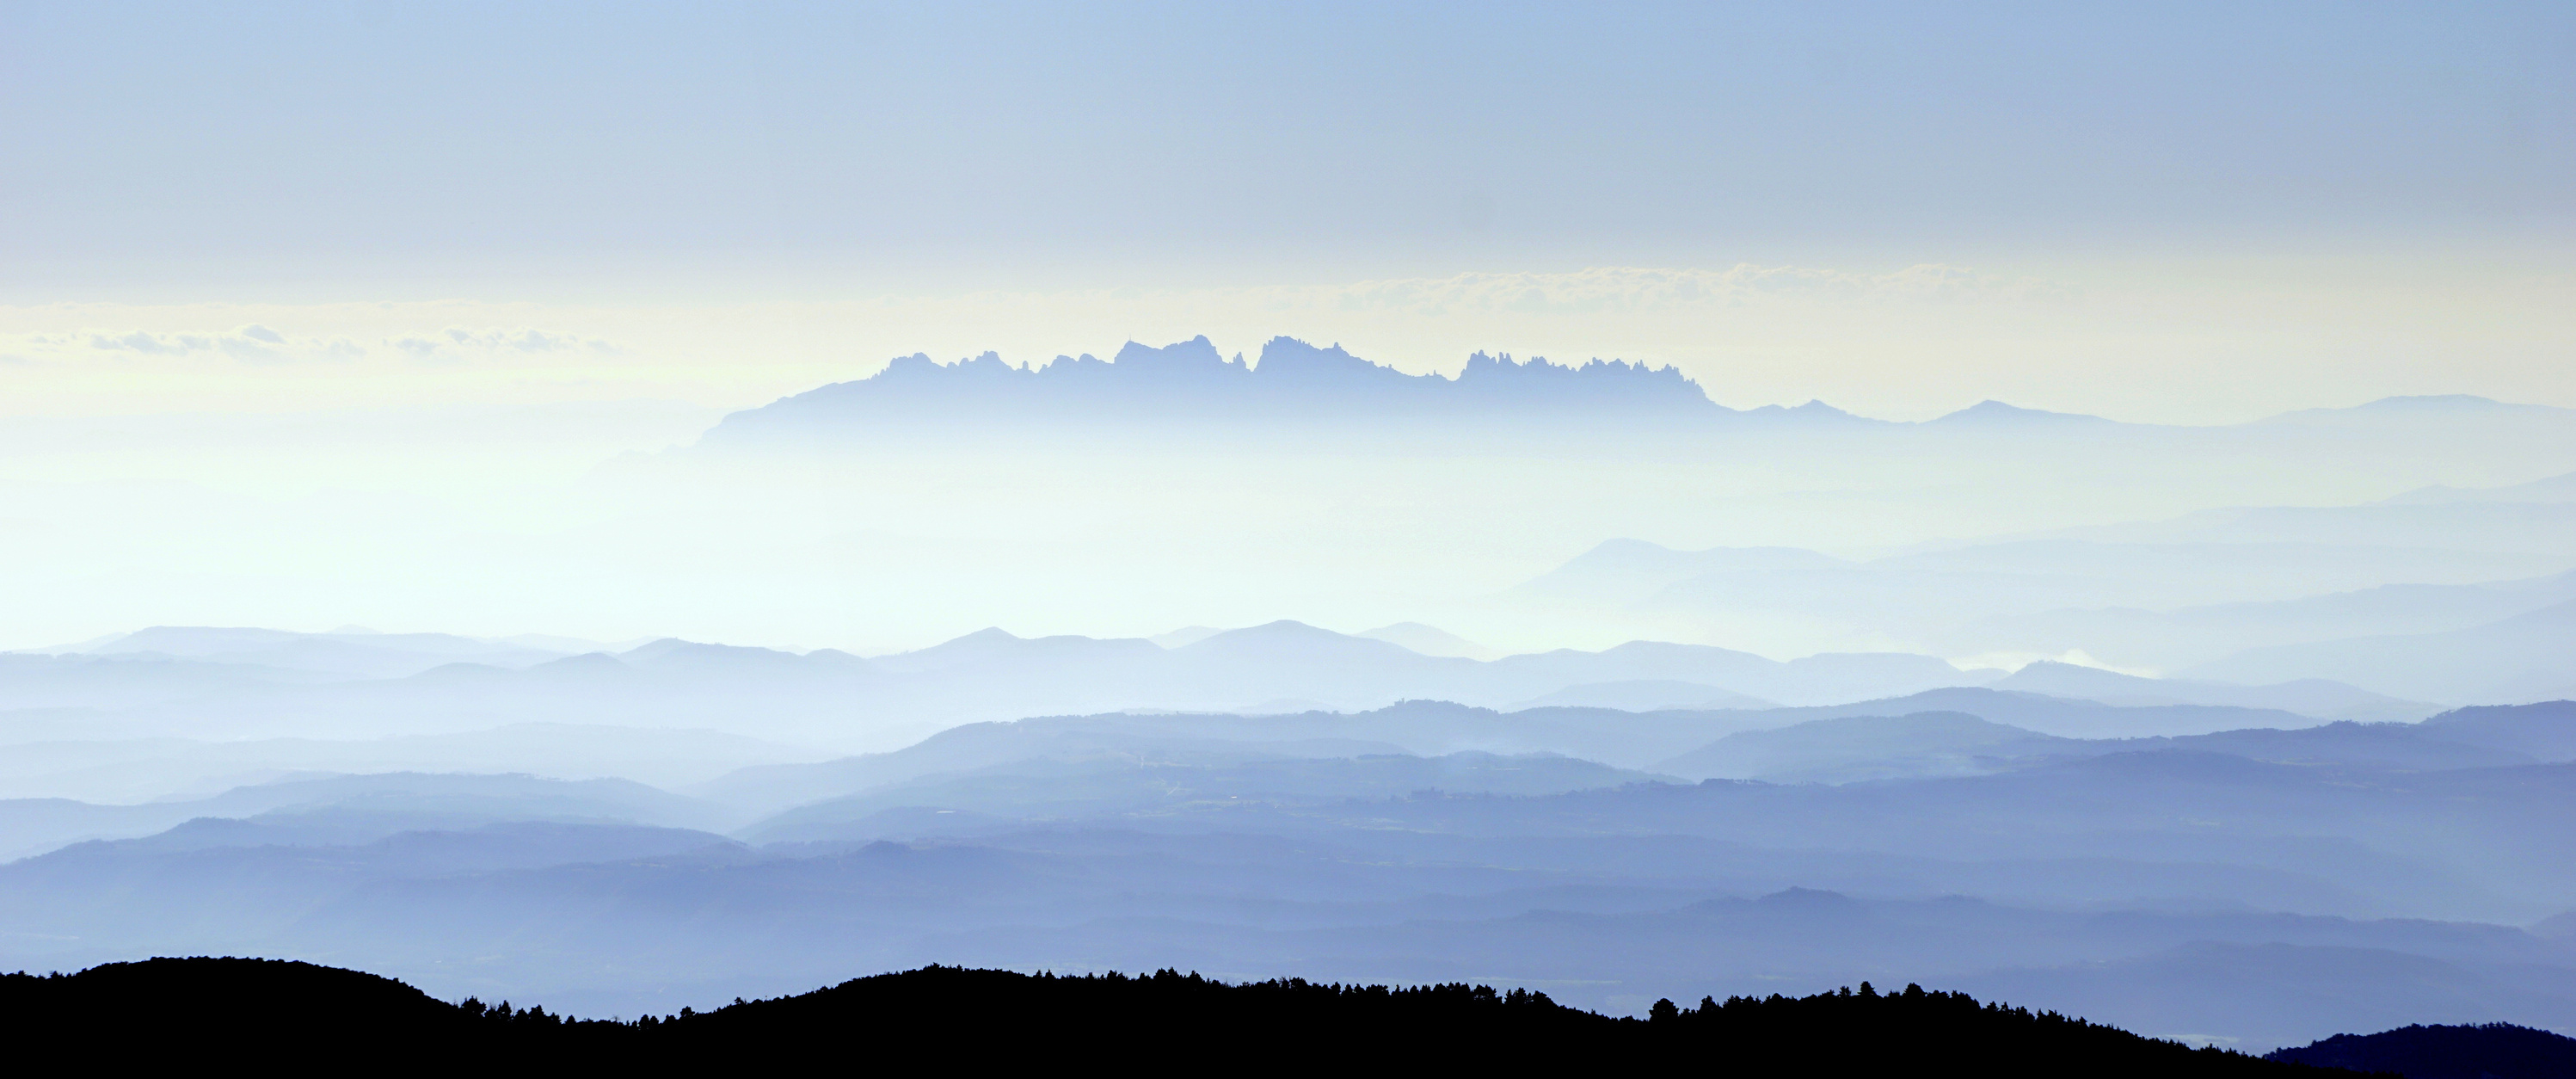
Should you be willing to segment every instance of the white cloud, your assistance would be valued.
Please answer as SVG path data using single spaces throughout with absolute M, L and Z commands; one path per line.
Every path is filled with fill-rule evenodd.
M 112 337 L 93 333 L 89 339 L 91 348 L 105 350 L 122 350 L 150 354 L 175 354 L 186 351 L 187 347 L 184 343 L 174 343 L 153 334 L 137 331 L 120 336 Z
M 218 335 L 188 333 L 158 334 L 140 330 L 122 334 L 89 334 L 89 345 L 95 349 L 172 356 L 196 352 L 218 352 L 243 363 L 280 364 L 291 362 L 292 356 L 268 346 L 289 344 L 284 335 L 254 323 L 232 334 Z M 43 338 L 31 338 L 38 343 L 52 343 Z
M 227 355 L 240 362 L 259 364 L 281 364 L 289 362 L 289 357 L 249 339 L 241 337 L 226 337 L 216 343 L 218 348 Z
M 456 345 L 494 350 L 510 350 L 525 353 L 551 353 L 586 348 L 605 354 L 617 354 L 615 347 L 605 340 L 569 334 L 553 333 L 529 328 L 473 330 L 459 327 L 450 327 L 443 332 Z

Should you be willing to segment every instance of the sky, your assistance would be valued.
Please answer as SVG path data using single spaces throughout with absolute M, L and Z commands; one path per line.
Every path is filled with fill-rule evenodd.
M 0 349 L 14 414 L 108 414 L 173 408 L 133 382 L 139 353 L 86 345 L 145 331 L 212 339 L 253 324 L 318 346 L 205 354 L 148 380 L 214 409 L 333 408 L 357 399 L 483 403 L 645 398 L 738 409 L 916 352 L 1036 359 L 1207 333 L 1231 350 L 1286 332 L 1417 370 L 1454 369 L 1474 349 L 1679 364 L 1730 406 L 1825 400 L 1875 416 L 1922 419 L 1987 398 L 2166 422 L 2220 422 L 2395 393 L 2460 392 L 2572 405 L 2570 215 L 2576 175 L 2576 16 L 2560 5 L 1247 5 L 25 4 L 0 14 Z M 461 369 L 470 349 L 434 358 L 398 345 L 454 331 L 610 340 L 626 363 Z M 1666 282 L 1733 276 L 1732 297 L 1676 295 Z M 194 388 L 285 357 L 233 395 Z
M 520 527 L 604 461 L 688 443 L 723 414 L 875 371 L 896 355 L 1029 361 L 1207 336 L 1231 354 L 1286 334 L 1415 372 L 1455 372 L 1473 352 L 1675 365 L 1730 408 L 1823 401 L 1869 417 L 1921 421 L 1987 400 L 2157 424 L 2224 424 L 2399 395 L 2467 394 L 2576 408 L 2576 10 L 2553 4 L 1116 4 L 19 4 L 0 7 L 0 489 L 0 533 L 73 558 L 195 506 L 228 523 L 194 584 L 124 572 L 165 557 L 148 543 L 103 561 L 22 644 L 182 616 L 154 606 L 186 593 L 188 619 L 292 620 L 247 598 L 338 551 L 330 583 L 298 587 L 292 617 L 628 634 L 686 629 L 653 613 L 583 628 L 515 609 L 356 603 L 369 580 L 414 599 L 442 596 L 440 581 L 392 582 L 377 567 L 435 562 L 439 528 Z M 1578 550 L 1531 549 L 1500 560 L 1514 574 Z M 121 580 L 120 607 L 81 599 Z

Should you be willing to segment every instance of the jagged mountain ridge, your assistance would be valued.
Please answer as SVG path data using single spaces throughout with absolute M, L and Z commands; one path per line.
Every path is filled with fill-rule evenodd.
M 1700 418 L 1736 413 L 1713 403 L 1698 385 L 1677 369 L 1609 359 L 1569 365 L 1476 353 L 1456 377 L 1410 374 L 1351 355 L 1338 345 L 1322 348 L 1282 336 L 1265 343 L 1256 364 L 1223 356 L 1205 336 L 1159 348 L 1129 342 L 1111 359 L 1060 356 L 1043 365 L 1011 365 L 992 353 L 945 365 L 922 353 L 899 358 L 866 379 L 835 383 L 727 417 L 708 437 L 715 442 L 850 423 L 907 426 L 915 422 L 1180 419 L 1323 419 L 1353 417 L 1433 417 L 1478 414 Z M 1819 404 L 1802 411 L 1844 415 Z
M 1736 418 L 1889 429 L 1918 427 L 1963 433 L 2079 432 L 2154 427 L 1986 400 L 1916 425 L 1857 416 L 1819 401 L 1736 410 L 1716 403 L 1699 383 L 1674 366 L 1595 358 L 1578 364 L 1476 352 L 1455 376 L 1410 373 L 1354 355 L 1338 344 L 1321 347 L 1284 335 L 1267 341 L 1254 361 L 1224 355 L 1203 335 L 1157 348 L 1130 340 L 1111 358 L 1059 355 L 1042 364 L 1010 364 L 993 351 L 947 364 L 920 353 L 897 357 L 868 377 L 837 382 L 729 415 L 706 435 L 705 444 L 723 445 L 785 435 L 1034 421 L 1443 419 L 1481 416 L 1705 422 Z M 2429 413 L 2409 399 L 2394 398 L 2349 408 L 2313 409 L 2241 425 L 2249 429 L 2351 422 L 2388 416 L 2417 421 L 2499 413 L 2559 416 L 2567 411 L 2460 397 Z

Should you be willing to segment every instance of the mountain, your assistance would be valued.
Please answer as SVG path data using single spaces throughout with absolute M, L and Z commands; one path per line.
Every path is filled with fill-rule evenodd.
M 2552 982 L 2576 968 L 2565 942 L 2510 926 L 2419 918 L 2527 921 L 2565 908 L 2568 765 L 2407 772 L 2271 763 L 2207 751 L 2118 751 L 1985 776 L 1840 784 L 1668 783 L 1575 760 L 1490 754 L 1301 756 L 1212 738 L 1293 740 L 1361 730 L 1404 738 L 1505 736 L 1496 715 L 1444 704 L 1366 716 L 1139 716 L 984 726 L 949 739 L 951 756 L 837 806 L 808 806 L 734 833 L 778 842 L 751 848 L 695 832 L 603 820 L 475 821 L 485 803 L 428 791 L 292 805 L 239 820 L 196 820 L 138 840 L 83 844 L 0 868 L 0 964 L 60 969 L 152 953 L 322 954 L 413 979 L 444 997 L 546 999 L 602 1013 L 664 1012 L 688 1001 L 793 992 L 853 963 L 884 970 L 937 961 L 1058 971 L 1165 965 L 1348 981 L 1439 982 L 1503 968 L 1572 1002 L 1636 1013 L 1655 1001 L 1919 979 L 1946 985 L 2013 971 L 2083 990 L 2083 972 L 2103 963 L 2164 962 L 2155 995 L 2085 1012 L 2104 1021 L 2244 1010 L 2245 1023 L 2146 1029 L 2294 1045 L 2387 1013 L 2464 999 L 2443 985 L 2474 984 L 2501 1017 L 2555 1025 Z M 2203 941 L 2372 952 L 2341 993 L 2284 992 L 2265 951 L 2165 960 Z M 1556 710 L 1520 718 L 1521 735 L 1670 744 L 1684 717 Z M 1039 735 L 1059 736 L 1060 755 L 1027 753 Z
M 1566 686 L 1649 681 L 1682 682 L 1720 687 L 1727 693 L 1797 705 L 1885 698 L 1941 688 L 1973 686 L 1995 678 L 1994 672 L 1961 669 L 1933 656 L 1898 653 L 1822 653 L 1782 662 L 1755 655 L 1708 646 L 1634 641 L 1596 652 L 1565 650 L 1507 656 L 1475 671 L 1476 680 L 1449 693 L 1423 693 L 1482 704 L 1500 704 Z
M 407 1064 L 449 1068 L 502 1061 L 504 1072 L 564 1067 L 780 1067 L 844 1049 L 852 1037 L 954 1047 L 988 1039 L 978 1058 L 1010 1069 L 1060 1066 L 1065 1046 L 1100 1037 L 1125 1042 L 1150 1037 L 1160 1050 L 1191 1060 L 1221 1060 L 1259 1047 L 1258 1071 L 1332 1069 L 1361 1056 L 1385 1068 L 1568 1069 L 1611 1058 L 1662 1071 L 1722 1053 L 1740 1066 L 1771 1073 L 1803 1070 L 1830 1044 L 1836 1065 L 1872 1073 L 1928 1068 L 2000 1076 L 2289 1076 L 2307 1071 L 2293 1065 L 2140 1037 L 2106 1025 L 1909 986 L 1881 994 L 1870 984 L 1798 998 L 1741 996 L 1684 1007 L 1663 999 L 1640 1022 L 1560 1006 L 1545 993 L 1458 983 L 1405 987 L 1329 984 L 1296 976 L 1236 985 L 1166 968 L 1152 975 L 1058 975 L 934 966 L 855 979 L 801 994 L 622 1022 L 577 1019 L 533 1005 L 440 1002 L 398 981 L 314 964 L 250 959 L 164 959 L 100 966 L 62 977 L 0 976 L 0 1006 L 24 1023 L 92 1043 L 130 1032 L 137 1016 L 150 1016 L 156 1035 L 128 1053 L 152 1064 L 177 1063 L 212 1039 L 308 1045 L 336 1055 L 400 1044 Z M 996 1021 L 1008 1024 L 1011 1037 L 992 1039 Z
M 373 739 L 286 739 L 214 740 L 163 738 L 22 743 L 0 750 L 0 798 L 72 798 L 91 802 L 128 803 L 198 797 L 302 773 L 430 772 L 529 773 L 563 779 L 625 778 L 664 788 L 701 782 L 732 770 L 762 764 L 827 759 L 837 754 L 701 729 L 643 728 L 586 724 L 516 723 L 486 730 Z
M 1841 783 L 1880 779 L 1984 774 L 2020 763 L 2071 754 L 2084 744 L 1953 712 L 1926 712 L 1892 717 L 1870 716 L 1814 720 L 1782 728 L 1741 732 L 1658 764 L 1656 769 L 1694 778 L 1750 779 L 1778 783 Z
M 2203 734 L 2260 727 L 2291 728 L 2313 725 L 2314 720 L 2285 711 L 2221 705 L 2116 704 L 1971 686 L 1933 689 L 1898 697 L 1833 705 L 1775 709 L 1764 713 L 1755 727 L 1772 727 L 1818 719 L 1871 716 L 1898 716 L 1922 712 L 1956 712 L 2061 738 L 2112 739 Z
M 1951 655 L 2021 652 L 2060 655 L 2077 650 L 2113 664 L 2168 668 L 2216 658 L 2240 647 L 2356 635 L 2355 626 L 2458 629 L 2576 597 L 2576 503 L 2508 521 L 2462 519 L 2437 507 L 2411 511 L 2426 525 L 2340 517 L 2341 511 L 2295 511 L 2301 527 L 2144 531 L 2090 527 L 2055 535 L 1946 544 L 1859 560 L 1783 548 L 1672 549 L 1636 540 L 1611 540 L 1490 599 L 1488 618 L 1525 624 L 1652 625 L 1665 633 L 1798 640 L 1830 652 L 1842 641 L 1902 641 L 1906 650 Z M 2338 593 L 2366 593 L 2340 602 L 2327 598 Z
M 1665 711 L 1759 710 L 1778 706 L 1774 703 L 1702 683 L 1665 679 L 1638 679 L 1575 685 L 1514 704 L 1512 711 L 1551 707 L 1608 708 L 1634 712 Z
M 2474 628 L 2431 634 L 2365 637 L 2252 649 L 2182 672 L 2197 677 L 2245 683 L 2321 677 L 2400 697 L 2464 704 L 2504 704 L 2576 696 L 2576 672 L 2568 658 L 2576 655 L 2576 601 L 2569 601 Z
M 1136 422 L 1420 420 L 1482 416 L 1542 419 L 1708 420 L 1728 414 L 1675 369 L 1599 360 L 1572 366 L 1476 354 L 1456 376 L 1412 375 L 1355 357 L 1337 346 L 1322 349 L 1284 336 L 1267 342 L 1255 364 L 1224 356 L 1203 336 L 1157 349 L 1130 341 L 1110 360 L 1060 356 L 1045 364 L 1011 366 L 992 353 L 946 365 L 919 354 L 898 358 L 869 378 L 826 386 L 726 417 L 699 444 L 710 447 L 855 438 L 922 425 L 1101 424 Z
M 2501 1022 L 2453 1026 L 2416 1024 L 2371 1035 L 2342 1034 L 2301 1047 L 2281 1049 L 2265 1055 L 2266 1060 L 2403 1076 L 2407 1079 L 2541 1079 L 2576 1074 L 2576 1037 Z
M 1357 636 L 1386 641 L 1424 655 L 1465 658 L 1486 661 L 1499 658 L 1505 653 L 1421 623 L 1406 622 L 1387 625 L 1360 632 Z
M 1672 758 L 1738 732 L 1784 728 L 1811 721 L 1948 712 L 2066 739 L 2177 734 L 2299 724 L 2287 713 L 2212 706 L 2117 706 L 1971 688 L 1935 690 L 1905 697 L 1826 707 L 1654 711 L 1643 713 L 1604 708 L 1551 706 L 1504 712 L 1423 699 L 1355 713 L 1314 712 L 1268 715 L 1221 713 L 1116 713 L 969 724 L 944 730 L 901 750 L 816 763 L 755 766 L 691 788 L 695 794 L 724 804 L 766 812 L 937 776 L 962 774 L 1033 761 L 1115 760 L 1237 763 L 1258 758 L 1316 758 L 1398 753 L 1435 758 L 1463 753 L 1559 755 L 1622 769 L 1671 771 L 1695 777 L 1714 773 L 1677 771 Z M 1862 739 L 1841 748 L 1856 765 L 1887 748 Z M 2444 742 L 2427 751 L 2457 758 L 2465 750 Z M 2519 756 L 2488 754 L 2481 763 L 2519 762 Z M 2112 752 L 2123 744 L 2104 741 L 2097 752 Z
M 740 822 L 736 811 L 622 779 L 552 780 L 520 775 L 383 773 L 367 775 L 296 777 L 234 788 L 212 797 L 131 805 L 99 805 L 60 799 L 0 800 L 0 858 L 22 857 L 84 841 L 128 838 L 156 833 L 196 818 L 247 818 L 273 813 L 341 812 L 371 814 L 390 819 L 433 820 L 443 827 L 522 821 L 641 823 L 660 826 L 725 828 Z
M 923 649 L 880 657 L 869 662 L 877 669 L 897 674 L 935 674 L 958 673 L 1024 676 L 1070 668 L 1129 665 L 1142 661 L 1163 647 L 1140 639 L 1099 639 L 1077 636 L 1055 636 L 1024 640 L 994 626 Z M 1202 640 L 1223 631 L 1212 631 L 1198 638 Z
M 2181 737 L 2113 740 L 2096 744 L 2107 752 L 2172 749 L 2221 753 L 2265 762 L 2350 769 L 2421 771 L 2502 767 L 2542 762 L 2541 757 L 2495 746 L 2475 744 L 2423 723 L 2362 723 L 2339 721 L 2331 724 L 2290 730 L 2252 728 Z
M 304 1051 L 344 1059 L 406 1043 L 405 1063 L 415 1065 L 459 1055 L 450 1040 L 476 1034 L 462 1010 L 394 979 L 302 962 L 243 958 L 161 959 L 100 965 L 66 975 L 0 974 L 0 1005 L 15 1021 L 96 1046 L 130 1038 L 123 1055 L 146 1066 L 178 1066 L 202 1051 L 198 1047 L 247 1035 L 300 1045 Z M 138 1024 L 148 1024 L 154 1034 L 138 1039 Z
M 864 793 L 798 806 L 743 829 L 742 837 L 757 844 L 878 838 L 877 828 L 896 835 L 913 835 L 923 813 L 972 816 L 975 829 L 988 832 L 1009 825 L 1156 813 L 1199 801 L 1239 808 L 1248 803 L 1307 804 L 1378 800 L 1429 791 L 1506 795 L 1542 795 L 1644 782 L 1670 781 L 1673 777 L 1621 769 L 1551 754 L 1501 755 L 1468 751 L 1429 758 L 1389 753 L 1337 757 L 1165 750 L 1149 754 L 1025 759 L 877 787 Z
M 563 652 L 436 633 L 394 634 L 346 630 L 317 634 L 250 628 L 176 627 L 158 625 L 81 649 L 85 654 L 103 656 L 150 656 L 268 667 L 350 678 L 401 678 L 446 663 L 463 661 L 518 668 L 563 657 Z
M 2428 718 L 2418 728 L 2428 735 L 2451 741 L 2526 755 L 2537 760 L 2552 762 L 2576 761 L 2576 702 L 2560 700 L 2517 706 L 2467 707 Z
M 2342 683 L 2313 679 L 2263 686 L 2249 686 L 2181 679 L 2154 679 L 2053 661 L 2037 661 L 1989 685 L 1995 690 L 2027 692 L 2125 705 L 2200 704 L 2273 709 L 2309 716 L 2364 720 L 2412 721 L 2439 711 L 2438 707 L 2374 694 Z
M 2062 428 L 2092 429 L 2117 426 L 2113 421 L 2094 416 L 2021 408 L 1990 399 L 1925 422 L 1943 427 L 2006 431 L 2018 431 L 2041 425 Z
M 2421 488 L 2390 497 L 2383 502 L 2393 505 L 2453 505 L 2476 502 L 2576 502 L 2576 473 L 2567 473 L 2514 485 L 2466 489 L 2440 485 Z
M 2576 972 L 2448 961 L 2382 949 L 2212 942 L 2182 944 L 2159 954 L 2052 968 L 2005 971 L 1965 978 L 1956 983 L 1984 994 L 2043 994 L 2020 999 L 2051 999 L 2077 1014 L 2100 1016 L 2138 1029 L 2195 1041 L 2214 1036 L 2253 1049 L 2306 1043 L 2332 1029 L 2371 1029 L 2428 1019 L 2468 1023 L 2500 1017 L 2526 1023 L 2563 1025 L 2576 1001 Z
M 2576 599 L 2576 571 L 2538 578 L 2459 585 L 2393 584 L 2287 600 L 2227 603 L 2160 610 L 2113 607 L 2062 610 L 1986 619 L 1969 630 L 1975 639 L 2006 650 L 2045 651 L 2079 646 L 2090 653 L 2171 670 L 2187 668 L 2258 647 L 2345 639 L 2368 635 L 2410 635 L 2468 629 Z
M 1843 783 L 1879 779 L 1984 775 L 2084 757 L 2173 750 L 2224 754 L 2256 761 L 2343 769 L 2419 771 L 2504 767 L 2559 759 L 2508 747 L 2535 740 L 2527 724 L 2504 721 L 2475 731 L 2424 724 L 2340 722 L 2296 729 L 2247 728 L 2192 735 L 2115 738 L 2057 737 L 1956 712 L 1926 712 L 1810 720 L 1788 726 L 1744 731 L 1654 765 L 1656 770 L 1694 778 L 1752 779 L 1778 783 Z
M 937 776 L 959 776 L 1037 762 L 1119 761 L 1146 764 L 1226 765 L 1399 754 L 1431 759 L 1471 753 L 1515 757 L 1550 753 L 1594 769 L 1607 762 L 1596 786 L 1652 777 L 1621 770 L 1758 720 L 1724 713 L 1666 713 L 1643 715 L 1606 710 L 1551 709 L 1507 715 L 1444 702 L 1414 701 L 1356 714 L 1319 712 L 1273 715 L 1167 713 L 1050 717 L 952 727 L 903 750 L 826 762 L 749 768 L 691 789 L 700 796 L 730 805 L 770 810 L 856 795 Z M 1394 794 L 1444 784 L 1418 777 L 1383 793 Z M 1507 789 L 1479 784 L 1464 789 Z
M 1145 639 L 1021 638 L 994 627 L 915 651 L 863 658 L 826 648 L 806 653 L 660 638 L 615 655 L 588 653 L 517 667 L 450 661 L 402 678 L 350 679 L 227 661 L 106 656 L 0 655 L 0 728 L 20 743 L 63 743 L 0 761 L 0 792 L 18 775 L 42 780 L 38 793 L 111 791 L 161 770 L 174 784 L 141 796 L 175 795 L 233 776 L 261 779 L 260 770 L 442 768 L 431 751 L 368 767 L 378 749 L 311 745 L 452 736 L 528 724 L 590 729 L 715 729 L 801 757 L 805 746 L 828 745 L 840 752 L 894 749 L 963 722 L 1126 710 L 1243 711 L 1368 710 L 1411 698 L 1505 707 L 1575 686 L 1662 681 L 1701 686 L 1662 704 L 1822 703 L 1888 696 L 1990 679 L 1929 656 L 1900 654 L 1819 655 L 1786 662 L 1705 646 L 1635 642 L 1595 652 L 1564 650 L 1480 660 L 1424 654 L 1388 641 L 1281 621 L 1174 638 L 1170 648 Z M 119 738 L 176 739 L 126 754 L 107 774 L 53 773 L 40 762 L 100 756 L 70 745 Z M 466 768 L 554 773 L 561 756 L 529 743 L 521 756 L 466 753 Z M 676 758 L 646 765 L 662 782 L 696 782 L 701 764 Z M 182 766 L 180 742 L 239 742 L 222 750 L 185 750 L 208 764 Z

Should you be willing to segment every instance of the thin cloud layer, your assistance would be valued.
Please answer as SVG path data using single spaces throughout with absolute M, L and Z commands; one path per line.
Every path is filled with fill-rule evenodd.
M 2391 396 L 2470 393 L 2502 400 L 2576 405 L 2554 359 L 2576 342 L 2576 309 L 2511 268 L 2338 262 L 2310 265 L 2209 263 L 2109 271 L 2061 265 L 1991 267 L 1929 262 L 1878 268 L 1770 263 L 1713 267 L 1603 266 L 1174 289 L 1118 288 L 890 294 L 791 302 L 579 306 L 451 300 L 294 305 L 58 305 L 0 308 L 0 350 L 27 360 L 1 380 L 18 415 L 164 409 L 340 407 L 352 404 L 505 404 L 657 398 L 733 410 L 880 371 L 891 358 L 922 353 L 948 361 L 993 352 L 1012 364 L 1206 335 L 1229 356 L 1281 335 L 1336 345 L 1410 373 L 1456 374 L 1477 351 L 1575 363 L 1612 358 L 1679 368 L 1726 407 L 1794 406 L 1815 399 L 1875 419 L 1928 419 L 1986 400 L 2142 422 L 2219 423 Z M 233 359 L 223 370 L 267 369 L 259 383 L 208 380 L 210 355 Z M 131 378 L 139 363 L 166 364 L 152 381 Z

